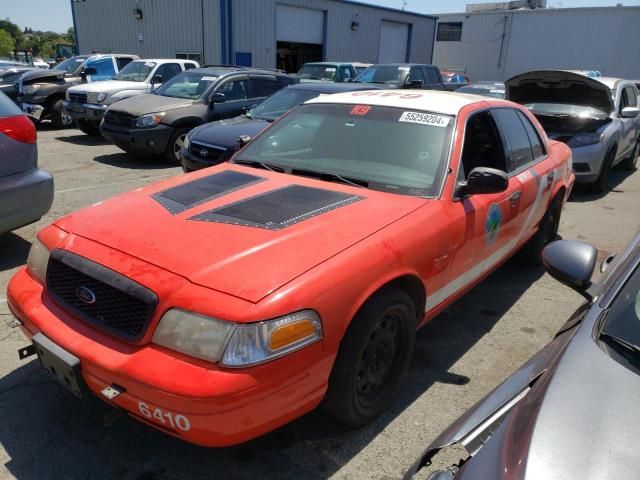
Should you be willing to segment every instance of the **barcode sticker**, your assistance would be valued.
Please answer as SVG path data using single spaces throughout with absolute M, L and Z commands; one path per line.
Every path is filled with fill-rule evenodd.
M 406 122 L 415 123 L 434 126 L 443 128 L 448 126 L 450 119 L 449 117 L 433 114 L 417 112 L 413 112 L 407 111 L 402 114 L 399 120 L 401 122 Z

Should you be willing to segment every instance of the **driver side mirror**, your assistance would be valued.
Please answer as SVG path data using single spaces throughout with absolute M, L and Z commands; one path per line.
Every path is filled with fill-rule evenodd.
M 621 113 L 621 117 L 626 118 L 633 118 L 637 117 L 640 112 L 640 109 L 637 107 L 626 107 L 622 109 Z
M 163 79 L 162 75 L 158 74 L 157 74 L 153 76 L 151 80 L 151 85 L 154 85 L 163 83 Z
M 591 279 L 595 268 L 598 250 L 593 246 L 582 242 L 570 240 L 560 240 L 551 243 L 545 247 L 542 254 L 542 258 L 545 268 L 550 275 L 558 281 L 574 290 L 591 302 L 592 296 L 587 290 L 592 284 Z
M 210 99 L 210 103 L 224 103 L 226 100 L 226 95 L 223 93 L 217 92 L 212 95 Z
M 506 173 L 501 170 L 485 167 L 477 167 L 471 171 L 466 181 L 458 184 L 456 195 L 461 198 L 467 196 L 478 194 L 484 194 L 499 193 L 507 190 L 509 181 Z

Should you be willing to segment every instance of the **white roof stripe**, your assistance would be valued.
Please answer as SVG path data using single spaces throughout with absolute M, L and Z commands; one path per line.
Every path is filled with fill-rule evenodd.
M 394 89 L 396 90 L 372 90 L 348 92 L 317 97 L 304 103 L 323 103 L 356 104 L 397 107 L 409 110 L 419 110 L 451 115 L 457 115 L 461 109 L 471 104 L 487 102 L 488 98 L 477 95 L 465 94 L 443 91 Z

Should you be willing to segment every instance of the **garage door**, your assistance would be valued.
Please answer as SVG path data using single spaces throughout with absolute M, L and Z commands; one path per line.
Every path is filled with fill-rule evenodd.
M 302 43 L 311 44 L 323 44 L 324 30 L 324 11 L 283 5 L 277 5 L 277 41 Z
M 381 25 L 378 63 L 384 63 L 405 62 L 407 54 L 407 46 L 409 30 L 409 24 L 386 21 L 382 21 Z

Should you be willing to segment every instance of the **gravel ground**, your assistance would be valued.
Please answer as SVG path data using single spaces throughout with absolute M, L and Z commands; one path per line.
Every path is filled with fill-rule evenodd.
M 316 411 L 262 438 L 237 447 L 214 450 L 188 445 L 119 414 L 97 398 L 78 400 L 47 377 L 33 358 L 19 362 L 16 351 L 28 343 L 13 323 L 4 296 L 10 275 L 25 262 L 35 232 L 52 219 L 119 193 L 180 173 L 180 169 L 163 163 L 131 159 L 101 139 L 89 137 L 76 130 L 55 131 L 44 128 L 39 133 L 40 165 L 55 175 L 56 195 L 52 210 L 41 221 L 0 238 L 0 412 L 3 421 L 0 431 L 0 478 L 37 479 L 121 479 L 155 480 L 181 478 L 240 479 L 244 478 L 357 479 L 398 479 L 426 446 L 446 426 L 545 345 L 581 301 L 579 296 L 551 279 L 542 269 L 527 267 L 512 259 L 419 332 L 411 370 L 393 407 L 376 422 L 360 430 L 349 430 Z M 603 196 L 577 191 L 564 210 L 560 230 L 561 237 L 591 242 L 603 252 L 620 251 L 640 228 L 640 175 L 614 170 L 610 180 L 610 190 Z

